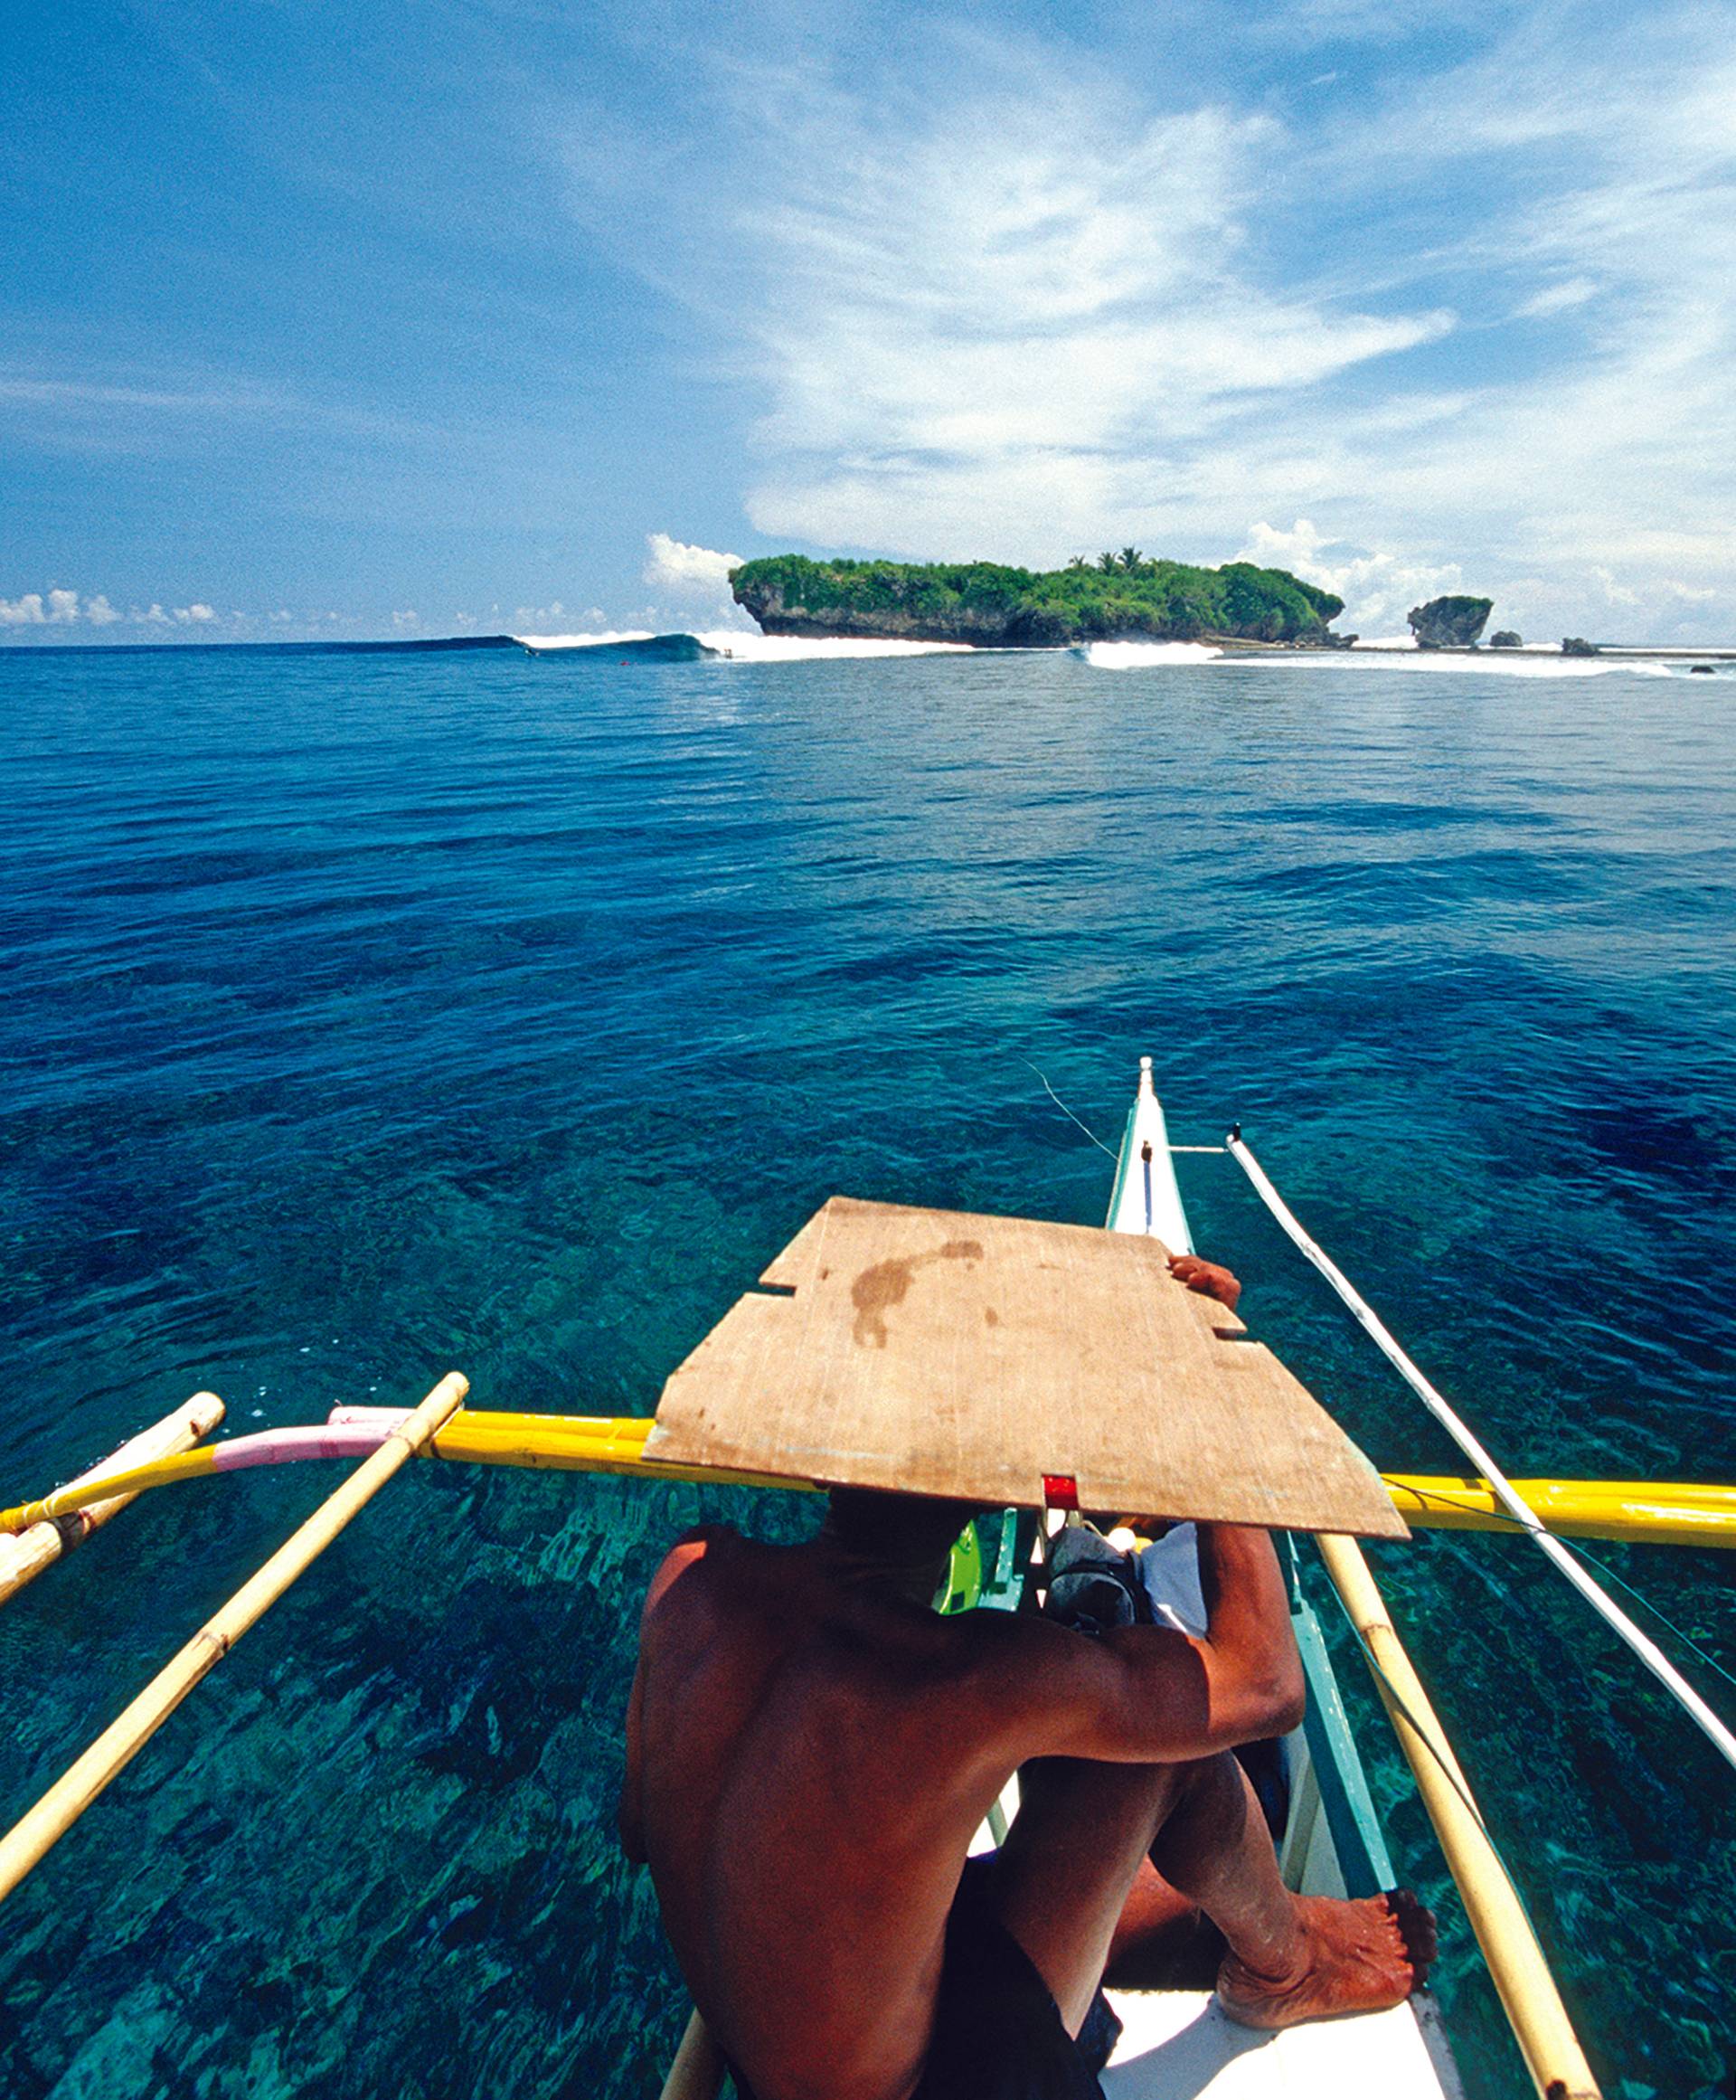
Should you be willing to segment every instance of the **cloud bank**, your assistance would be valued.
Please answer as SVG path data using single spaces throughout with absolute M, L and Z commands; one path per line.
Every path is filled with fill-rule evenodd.
M 678 541 L 660 531 L 647 534 L 648 557 L 643 571 L 643 581 L 649 586 L 683 596 L 728 600 L 730 596 L 728 578 L 731 570 L 741 564 L 743 557 Z
M 978 553 L 1043 563 L 1127 540 L 1203 560 L 1260 545 L 1344 577 L 1355 616 L 1389 619 L 1436 579 L 1492 592 L 1505 620 L 1649 633 L 1736 631 L 1736 14 L 1694 0 L 1640 17 L 1572 2 L 1480 18 L 1476 33 L 1311 101 L 1302 89 L 1189 95 L 1158 65 L 1148 94 L 1061 45 L 993 46 L 964 27 L 925 27 L 920 76 L 807 55 L 750 71 L 719 61 L 684 149 L 571 156 L 574 200 L 589 230 L 714 330 L 716 370 L 759 395 L 744 508 L 772 540 L 912 556 Z M 1297 42 L 1414 31 L 1386 9 L 1278 7 L 1260 33 Z

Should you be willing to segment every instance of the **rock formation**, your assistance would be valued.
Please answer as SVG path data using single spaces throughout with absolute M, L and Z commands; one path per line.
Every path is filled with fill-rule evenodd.
M 1420 648 L 1467 648 L 1475 646 L 1492 610 L 1492 600 L 1465 595 L 1445 595 L 1411 610 L 1407 618 Z
M 1596 645 L 1581 638 L 1563 638 L 1561 647 L 1561 652 L 1564 657 L 1589 657 L 1597 656 L 1599 652 Z
M 1505 629 L 1497 631 L 1490 637 L 1488 647 L 1492 648 L 1519 648 L 1523 647 L 1523 638 L 1516 630 Z

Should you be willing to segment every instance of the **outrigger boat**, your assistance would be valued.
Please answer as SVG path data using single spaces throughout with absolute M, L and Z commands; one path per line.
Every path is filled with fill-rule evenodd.
M 488 1413 L 467 1408 L 467 1380 L 448 1373 L 417 1409 L 337 1408 L 326 1424 L 211 1443 L 223 1404 L 201 1394 L 91 1471 L 41 1499 L 0 1511 L 0 1603 L 12 1595 L 141 1492 L 173 1481 L 304 1459 L 360 1460 L 346 1480 L 0 1840 L 0 1901 L 4 1901 L 234 1643 L 412 1456 L 798 1490 L 829 1475 L 783 1451 L 764 1466 L 694 1461 L 693 1423 L 715 1446 L 727 1409 L 692 1404 L 744 1380 L 785 1300 L 744 1298 L 670 1381 L 656 1420 Z M 1736 1547 L 1736 1488 L 1637 1482 L 1509 1481 L 1290 1212 L 1236 1130 L 1222 1147 L 1173 1147 L 1146 1058 L 1123 1135 L 1107 1223 L 1109 1234 L 1157 1244 L 1154 1253 L 1194 1251 L 1173 1160 L 1176 1150 L 1227 1151 L 1242 1167 L 1274 1216 L 1474 1461 L 1466 1478 L 1380 1477 L 1380 1519 L 1355 1528 L 1392 1534 L 1410 1526 L 1522 1530 L 1548 1553 L 1735 1764 L 1736 1738 L 1560 1542 L 1573 1536 Z M 1299 2100 L 1315 2093 L 1380 2095 L 1382 2100 L 1453 2100 L 1460 2089 L 1442 2019 L 1426 1992 L 1391 2010 L 1260 2035 L 1228 2021 L 1206 1988 L 1111 1991 L 1124 2030 L 1102 2082 L 1110 2100 Z M 1531 2076 L 1543 2100 L 1593 2100 L 1599 2090 L 1518 1893 L 1486 1831 L 1468 1783 L 1407 1657 L 1355 1538 L 1313 1522 L 1314 1542 L 1372 1670 Z M 1296 1576 L 1304 1540 L 1288 1534 L 1292 1622 L 1307 1680 L 1307 1718 L 1281 1745 L 1280 1867 L 1289 1886 L 1307 1894 L 1362 1896 L 1395 1887 L 1396 1878 L 1317 1618 Z M 1040 1507 L 1024 1492 L 965 1530 L 938 1609 L 1018 1609 L 1043 1578 L 1045 1539 L 1071 1520 L 1089 1480 L 1082 1464 L 1076 1477 L 1046 1475 Z M 869 1231 L 897 1223 L 890 1208 L 833 1200 L 765 1275 L 787 1298 L 812 1283 L 827 1216 Z M 1316 1510 L 1362 1491 L 1347 1439 L 1308 1442 L 1310 1422 L 1293 1413 L 1273 1433 L 1301 1437 Z M 665 2083 L 665 2100 L 711 2100 L 723 2067 L 696 2014 Z M 857 1339 L 884 1345 L 882 1309 L 908 1292 L 912 1263 L 892 1260 L 856 1275 Z M 1043 1233 L 1108 1252 L 1103 1234 L 986 1218 L 969 1223 L 988 1239 Z M 1017 1806 L 1013 1781 L 972 1849 L 997 1844 Z M 1229 1503 L 1197 1508 L 1202 1517 L 1245 1511 L 1246 1482 L 1219 1479 Z M 1212 1312 L 1210 1347 L 1241 1341 L 1240 1324 Z M 917 1263 L 984 1247 L 957 1237 Z M 1278 1387 L 1288 1376 L 1253 1344 L 1238 1359 L 1273 1366 Z M 1258 1376 L 1247 1389 L 1252 1421 L 1262 1404 Z M 1024 1425 L 1008 1418 L 1005 1442 L 1019 1446 Z M 1142 1272 L 1122 1262 L 1117 1289 Z

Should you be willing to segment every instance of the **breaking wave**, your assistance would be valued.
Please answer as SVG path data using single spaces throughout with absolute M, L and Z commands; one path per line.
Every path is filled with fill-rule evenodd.
M 1245 651 L 1188 641 L 1099 641 L 1043 654 L 1070 655 L 1096 669 L 1119 672 L 1217 664 L 1243 669 L 1277 664 L 1316 669 L 1337 668 L 1552 679 L 1618 674 L 1652 677 L 1680 676 L 1687 672 L 1686 661 L 1619 657 L 1563 657 L 1552 646 L 1533 645 L 1515 650 L 1420 651 L 1404 637 L 1360 644 L 1349 650 Z M 618 630 L 565 635 L 517 635 L 509 639 L 533 655 L 562 655 L 580 659 L 651 662 L 728 661 L 763 665 L 988 653 L 960 643 L 854 638 L 814 639 L 769 635 L 734 628 L 656 634 L 647 630 Z
M 679 661 L 709 658 L 765 664 L 933 655 L 978 653 L 967 644 L 862 638 L 815 639 L 768 635 L 753 630 L 727 629 L 692 633 L 611 632 L 558 636 L 516 636 L 512 638 L 533 655 L 608 650 L 626 658 Z

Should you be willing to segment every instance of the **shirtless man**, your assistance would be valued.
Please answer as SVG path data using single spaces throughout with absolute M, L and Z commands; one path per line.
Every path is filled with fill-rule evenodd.
M 1262 2029 L 1401 2001 L 1434 1955 L 1432 1919 L 1407 1894 L 1348 1902 L 1291 1896 L 1232 1746 L 1289 1730 L 1301 1717 L 1305 1688 L 1278 1559 L 1264 1531 L 1199 1526 L 1205 1636 L 1141 1625 L 1088 1639 L 1040 1617 L 986 1611 L 942 1618 L 929 1603 L 968 1508 L 917 1498 L 836 1490 L 819 1533 L 798 1547 L 768 1547 L 714 1525 L 680 1540 L 653 1579 L 629 1707 L 620 1833 L 629 1859 L 648 1862 L 680 1968 L 746 2100 L 1090 2100 L 1101 2091 L 1077 2042 L 1135 1881 L 1148 1914 L 1154 1867 L 1177 1909 L 1203 1909 L 1228 1941 L 1217 1996 L 1231 2018 Z M 1022 1808 L 1000 1852 L 965 1867 L 970 1840 L 1014 1770 L 1021 1773 Z M 1234 1303 L 1235 1279 L 1190 1257 L 1175 1264 L 1182 1282 Z

